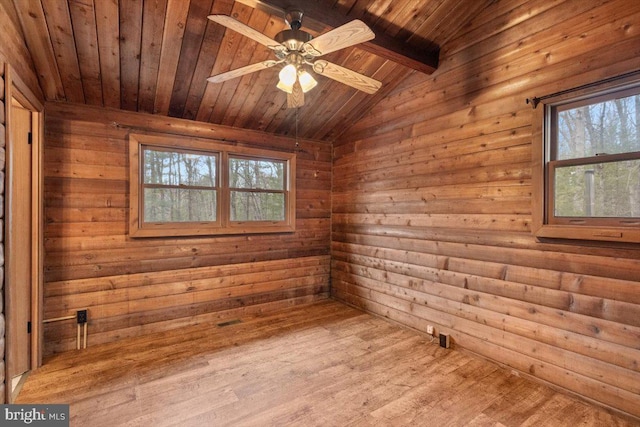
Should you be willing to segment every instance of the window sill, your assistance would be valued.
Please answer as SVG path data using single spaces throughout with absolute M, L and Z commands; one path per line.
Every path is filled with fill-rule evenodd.
M 636 243 L 640 243 L 640 228 L 636 227 L 597 227 L 579 226 L 557 225 L 544 225 L 534 232 L 534 235 L 539 238 L 565 239 L 580 240 L 625 242 Z
M 237 223 L 226 227 L 212 227 L 205 224 L 201 227 L 182 227 L 156 226 L 139 228 L 132 224 L 129 235 L 131 238 L 176 237 L 218 236 L 249 234 L 290 233 L 295 232 L 295 226 L 286 224 L 262 222 L 258 224 Z

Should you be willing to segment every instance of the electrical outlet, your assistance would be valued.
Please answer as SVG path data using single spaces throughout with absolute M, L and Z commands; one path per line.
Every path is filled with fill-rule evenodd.
M 81 310 L 77 311 L 77 323 L 79 324 L 83 324 L 87 323 L 87 310 L 85 309 L 86 310 Z
M 427 325 L 427 332 L 429 335 L 433 335 L 434 331 L 434 329 L 433 325 Z
M 440 347 L 445 348 L 449 348 L 450 346 L 450 339 L 448 334 L 446 333 L 440 333 L 439 337 L 439 341 Z

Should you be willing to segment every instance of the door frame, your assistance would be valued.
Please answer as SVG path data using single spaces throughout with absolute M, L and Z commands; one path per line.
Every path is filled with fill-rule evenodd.
M 19 76 L 10 64 L 5 64 L 4 76 L 5 92 L 5 178 L 5 189 L 9 190 L 7 184 L 12 172 L 10 159 L 12 142 L 11 132 L 12 116 L 12 102 L 15 98 L 22 106 L 31 111 L 32 117 L 32 172 L 31 176 L 32 202 L 32 211 L 31 226 L 33 239 L 32 244 L 31 271 L 32 275 L 31 292 L 31 345 L 30 364 L 32 370 L 41 365 L 42 361 L 43 336 L 42 323 L 43 281 L 43 179 L 42 171 L 43 157 L 44 106 L 40 99 Z M 12 389 L 9 368 L 7 348 L 12 345 L 10 335 L 5 332 L 5 403 L 12 403 Z M 4 245 L 8 241 L 7 234 L 11 228 L 12 220 L 7 213 L 12 203 L 12 196 L 10 191 L 5 191 L 5 214 Z M 12 308 L 12 298 L 11 291 L 5 280 L 4 285 L 5 312 L 6 326 L 7 330 L 11 327 L 9 314 Z M 4 274 L 6 279 L 8 275 L 8 265 L 7 260 L 12 258 L 10 251 L 5 251 L 5 267 Z

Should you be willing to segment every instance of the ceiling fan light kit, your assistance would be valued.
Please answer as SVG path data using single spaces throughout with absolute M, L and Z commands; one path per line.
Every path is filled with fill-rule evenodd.
M 279 81 L 277 85 L 277 88 L 287 93 L 292 93 L 293 87 L 297 79 L 297 72 L 296 68 L 293 64 L 289 64 L 282 68 L 282 69 L 279 73 Z
M 312 89 L 317 86 L 317 82 L 310 73 L 304 70 L 298 70 L 298 80 L 301 86 L 303 92 L 306 93 Z
M 302 11 L 292 10 L 285 13 L 285 21 L 291 28 L 278 33 L 273 39 L 238 21 L 228 15 L 209 15 L 208 19 L 235 31 L 273 50 L 276 60 L 264 61 L 212 76 L 207 79 L 210 83 L 219 83 L 281 64 L 284 66 L 279 73 L 279 80 L 276 87 L 287 94 L 288 108 L 300 107 L 304 102 L 303 95 L 319 84 L 307 69 L 334 80 L 370 94 L 375 93 L 381 86 L 381 82 L 364 75 L 324 60 L 316 60 L 320 56 L 373 39 L 375 35 L 361 20 L 355 20 L 334 29 L 315 38 L 310 34 L 300 29 L 302 24 Z

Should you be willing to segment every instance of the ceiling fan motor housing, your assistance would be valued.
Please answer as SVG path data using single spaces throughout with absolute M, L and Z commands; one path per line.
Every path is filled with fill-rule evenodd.
M 277 34 L 274 38 L 275 40 L 283 45 L 290 51 L 301 51 L 303 44 L 311 40 L 313 37 L 312 35 L 302 30 L 296 29 L 292 29 L 288 30 L 284 30 Z

